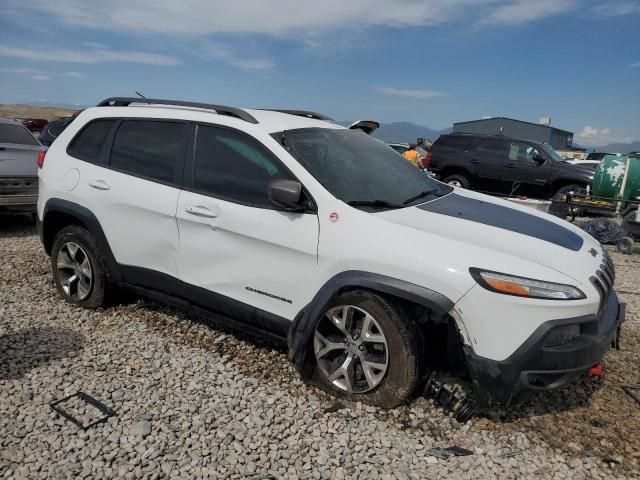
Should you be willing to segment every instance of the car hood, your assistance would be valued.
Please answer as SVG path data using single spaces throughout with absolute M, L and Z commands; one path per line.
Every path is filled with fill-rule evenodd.
M 556 170 L 570 173 L 583 175 L 589 177 L 593 177 L 594 173 L 594 168 L 589 168 L 588 166 L 579 164 L 574 164 L 567 162 L 556 162 L 555 166 Z
M 504 200 L 457 188 L 452 193 L 429 202 L 413 207 L 376 213 L 379 218 L 433 235 L 521 258 L 555 270 L 580 282 L 588 281 L 602 261 L 602 249 L 597 241 L 583 231 L 565 221 L 548 214 Z M 472 266 L 491 268 L 491 265 L 483 265 L 483 259 L 479 258 L 477 264 Z

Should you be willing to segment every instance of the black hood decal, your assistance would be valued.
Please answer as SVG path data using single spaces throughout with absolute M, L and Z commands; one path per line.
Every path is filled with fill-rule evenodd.
M 539 217 L 507 207 L 452 193 L 435 201 L 416 206 L 423 210 L 438 214 L 450 216 L 464 220 L 475 222 L 511 231 L 539 239 L 575 251 L 579 251 L 583 244 L 583 238 L 570 230 L 555 223 Z

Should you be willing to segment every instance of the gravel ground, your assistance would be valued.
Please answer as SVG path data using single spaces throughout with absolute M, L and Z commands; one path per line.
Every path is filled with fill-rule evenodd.
M 624 256 L 611 252 L 618 269 L 617 289 L 628 304 L 628 322 L 624 325 L 622 351 L 608 353 L 602 380 L 585 379 L 560 392 L 536 396 L 516 410 L 501 412 L 460 425 L 424 398 L 391 411 L 346 402 L 336 411 L 336 400 L 302 383 L 282 350 L 220 330 L 181 313 L 150 302 L 140 302 L 92 312 L 76 309 L 59 299 L 52 284 L 49 263 L 32 228 L 24 219 L 0 217 L 0 478 L 138 478 L 199 477 L 222 478 L 515 478 L 639 478 L 640 472 L 640 408 L 621 388 L 632 384 L 640 394 L 640 294 L 640 255 Z M 84 431 L 53 412 L 48 404 L 82 390 L 114 410 L 115 416 Z M 471 456 L 441 459 L 428 455 L 428 449 L 456 444 L 474 450 Z M 89 424 L 100 412 L 74 398 L 61 406 Z

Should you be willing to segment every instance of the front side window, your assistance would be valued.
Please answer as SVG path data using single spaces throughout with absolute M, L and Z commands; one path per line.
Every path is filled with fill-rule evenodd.
M 179 122 L 136 120 L 123 120 L 114 137 L 110 159 L 110 167 L 137 176 L 166 183 L 175 183 L 178 171 L 182 166 L 186 143 L 186 125 Z
M 509 153 L 509 160 L 516 162 L 529 163 L 534 163 L 534 157 L 539 154 L 538 150 L 531 145 L 527 143 L 519 142 L 512 142 L 510 146 Z
M 268 195 L 271 181 L 277 179 L 293 179 L 292 175 L 258 142 L 237 132 L 218 127 L 199 125 L 197 129 L 196 146 L 193 183 L 195 191 L 218 198 L 253 206 L 269 208 L 273 207 Z
M 102 150 L 105 142 L 116 120 L 108 119 L 103 120 L 97 120 L 90 123 L 74 138 L 68 148 L 68 153 L 73 157 L 93 163 L 99 163 Z
M 27 128 L 21 125 L 10 123 L 0 123 L 0 143 L 8 143 L 34 146 L 39 145 L 35 138 Z
M 337 198 L 347 203 L 360 204 L 367 202 L 372 203 L 367 207 L 391 208 L 424 202 L 450 192 L 452 188 L 434 180 L 395 152 L 382 142 L 373 138 L 360 130 L 313 128 L 305 128 L 281 132 L 273 135 L 327 190 Z M 407 201 L 415 197 L 415 201 Z

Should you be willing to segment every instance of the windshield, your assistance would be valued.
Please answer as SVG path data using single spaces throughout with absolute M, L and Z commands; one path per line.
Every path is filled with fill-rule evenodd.
M 274 137 L 283 144 L 296 159 L 331 193 L 337 198 L 347 203 L 375 202 L 379 208 L 385 208 L 384 203 L 400 206 L 422 203 L 450 192 L 451 188 L 433 179 L 417 168 L 388 146 L 359 130 L 311 128 L 305 128 L 276 133 Z M 406 201 L 415 197 L 410 203 Z
M 553 161 L 566 163 L 566 160 L 557 153 L 553 148 L 548 145 L 544 144 L 540 144 L 539 146 L 551 157 Z

